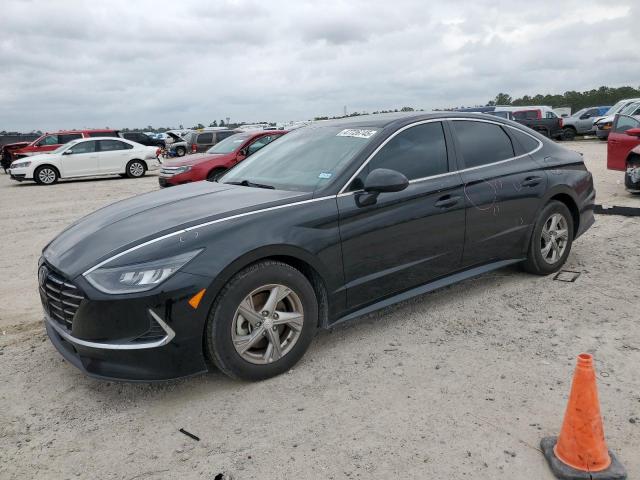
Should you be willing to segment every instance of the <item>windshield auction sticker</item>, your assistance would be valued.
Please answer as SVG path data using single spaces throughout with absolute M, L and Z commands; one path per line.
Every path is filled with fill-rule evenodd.
M 351 137 L 368 139 L 372 137 L 378 130 L 366 129 L 345 129 L 341 131 L 335 136 Z

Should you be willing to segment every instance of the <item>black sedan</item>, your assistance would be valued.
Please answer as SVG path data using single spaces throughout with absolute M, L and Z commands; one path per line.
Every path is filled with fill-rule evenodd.
M 39 267 L 39 282 L 48 336 L 65 358 L 90 376 L 141 381 L 168 379 L 206 371 L 214 365 L 232 377 L 257 381 L 289 370 L 303 355 L 318 328 L 326 328 L 426 292 L 518 262 L 529 272 L 543 275 L 558 271 L 567 259 L 573 242 L 593 224 L 594 187 L 581 156 L 514 122 L 490 116 L 449 112 L 440 114 L 365 116 L 319 123 L 293 131 L 241 163 L 216 182 L 204 181 L 135 197 L 106 207 L 76 222 L 45 247 Z

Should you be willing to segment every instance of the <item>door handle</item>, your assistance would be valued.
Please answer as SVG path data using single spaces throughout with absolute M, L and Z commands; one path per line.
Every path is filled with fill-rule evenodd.
M 434 206 L 441 208 L 448 208 L 452 207 L 457 204 L 458 204 L 461 198 L 460 196 L 455 196 L 445 195 L 435 202 Z
M 527 177 L 521 184 L 521 186 L 526 187 L 531 187 L 536 186 L 541 182 L 542 178 L 540 177 L 535 176 L 533 177 Z

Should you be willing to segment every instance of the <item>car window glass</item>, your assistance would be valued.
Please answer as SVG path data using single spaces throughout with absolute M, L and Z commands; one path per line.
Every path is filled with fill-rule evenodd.
M 64 144 L 70 142 L 70 141 L 82 138 L 82 134 L 80 133 L 76 133 L 78 134 L 59 134 L 58 137 L 58 141 L 60 144 Z
M 98 132 L 89 132 L 86 134 L 90 137 L 116 137 L 118 136 L 117 132 L 113 131 L 102 131 Z
M 261 137 L 255 141 L 251 144 L 249 146 L 247 150 L 248 156 L 256 152 L 271 142 L 276 136 L 266 135 Z
M 41 140 L 38 144 L 38 145 L 42 146 L 55 145 L 59 144 L 58 139 L 58 135 L 53 134 L 55 135 L 48 135 Z
M 559 117 L 553 112 L 548 111 L 545 115 L 545 118 L 550 119 L 554 119 Z
M 221 141 L 221 140 L 229 137 L 230 136 L 234 135 L 235 132 L 231 131 L 227 131 L 229 132 L 218 132 L 216 133 L 216 137 L 217 141 Z
M 517 154 L 520 155 L 527 153 L 529 153 L 538 148 L 540 144 L 538 140 L 516 128 L 510 128 L 508 131 L 514 138 L 519 147 L 517 150 Z
M 367 166 L 369 172 L 377 168 L 384 168 L 397 171 L 403 174 L 410 180 L 427 177 L 448 172 L 447 151 L 443 129 L 441 122 L 433 122 L 415 126 L 401 132 L 391 139 L 372 159 Z
M 208 133 L 203 133 L 198 135 L 196 143 L 201 144 L 209 144 L 213 142 L 213 133 L 211 132 L 206 132 Z
M 96 145 L 96 141 L 88 141 L 84 142 L 80 142 L 72 146 L 68 151 L 75 155 L 76 154 L 92 153 L 95 152 Z
M 99 140 L 100 145 L 99 150 L 103 152 L 106 151 L 112 151 L 129 149 L 133 148 L 133 146 L 124 142 L 116 140 Z
M 640 128 L 640 121 L 634 118 L 627 116 L 620 115 L 617 120 L 614 129 L 614 133 L 623 133 L 627 130 L 634 128 Z
M 466 168 L 479 166 L 511 158 L 515 155 L 510 138 L 499 125 L 490 123 L 473 121 L 454 121 L 453 123 L 460 146 L 461 152 L 464 162 Z

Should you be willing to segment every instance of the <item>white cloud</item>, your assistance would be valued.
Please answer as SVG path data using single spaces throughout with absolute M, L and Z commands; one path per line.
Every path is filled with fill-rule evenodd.
M 429 108 L 485 102 L 501 91 L 518 95 L 588 89 L 604 85 L 637 85 L 640 74 L 640 51 L 636 33 L 640 9 L 632 0 L 605 6 L 598 1 L 578 0 L 532 2 L 517 0 L 426 2 L 422 0 L 366 1 L 197 1 L 163 2 L 156 1 L 64 2 L 4 0 L 0 46 L 0 129 L 49 129 L 79 127 L 171 126 L 207 123 L 229 116 L 236 120 L 293 120 L 340 113 L 344 104 L 352 111 L 410 106 Z

